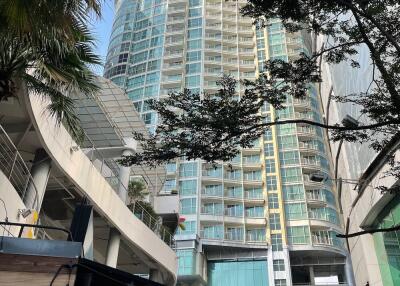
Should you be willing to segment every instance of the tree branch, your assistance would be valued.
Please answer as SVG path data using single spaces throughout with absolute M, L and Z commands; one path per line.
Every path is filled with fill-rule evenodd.
M 391 120 L 377 123 L 368 125 L 351 126 L 347 126 L 331 125 L 304 119 L 288 119 L 290 120 L 281 121 L 277 121 L 264 123 L 252 126 L 246 130 L 248 132 L 258 128 L 271 126 L 297 123 L 301 123 L 315 126 L 327 129 L 335 130 L 350 131 L 363 130 L 372 129 L 389 125 L 400 124 L 400 120 Z
M 388 232 L 400 230 L 400 224 L 397 225 L 389 228 L 378 229 L 374 229 L 357 232 L 348 234 L 337 234 L 336 237 L 341 238 L 349 238 L 363 235 L 367 234 L 371 234 L 383 232 Z

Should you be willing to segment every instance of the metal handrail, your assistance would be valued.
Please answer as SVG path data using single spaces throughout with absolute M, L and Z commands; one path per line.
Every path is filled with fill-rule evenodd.
M 0 124 L 0 169 L 8 178 L 10 182 L 13 186 L 27 207 L 38 211 L 39 206 L 38 197 L 38 192 L 29 168 L 28 168 L 18 150 L 7 133 Z M 32 202 L 26 202 L 26 198 L 28 186 L 34 189 L 35 195 Z
M 135 212 L 136 208 L 140 208 L 141 215 L 136 217 L 141 220 L 144 224 L 164 241 L 168 245 L 173 248 L 175 244 L 174 242 L 173 235 L 164 227 L 159 223 L 159 219 L 154 217 L 148 212 L 146 210 L 139 202 L 135 202 Z M 103 167 L 105 163 L 105 158 L 101 154 L 101 153 L 95 146 L 93 141 L 89 137 L 86 133 L 84 133 L 85 137 L 92 145 L 91 149 L 92 153 L 91 159 L 88 155 L 89 160 L 93 162 L 94 159 L 92 154 L 96 153 L 96 158 L 101 159 L 102 163 L 99 169 L 98 167 L 99 172 L 103 175 Z M 119 191 L 120 187 L 128 194 L 128 188 L 123 184 L 119 178 L 115 176 L 116 177 L 105 177 L 111 187 L 117 192 Z M 117 184 L 115 185 L 112 184 L 110 179 L 116 180 Z
M 0 221 L 0 225 L 13 226 L 20 226 L 20 230 L 18 236 L 19 239 L 22 235 L 23 231 L 25 227 L 30 227 L 34 228 L 45 229 L 56 230 L 64 232 L 68 234 L 69 238 L 73 241 L 73 237 L 70 231 L 70 230 L 63 228 L 43 225 L 35 224 L 17 223 L 13 222 Z

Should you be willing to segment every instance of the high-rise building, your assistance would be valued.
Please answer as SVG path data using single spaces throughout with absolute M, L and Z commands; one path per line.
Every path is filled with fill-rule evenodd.
M 176 235 L 177 254 L 179 258 L 178 285 L 247 285 L 251 286 L 274 285 L 313 285 L 317 284 L 342 285 L 351 285 L 351 269 L 343 243 L 335 235 L 342 232 L 342 222 L 338 214 L 331 165 L 324 130 L 315 127 L 301 124 L 288 124 L 271 128 L 250 148 L 241 150 L 241 155 L 229 162 L 221 162 L 216 166 L 200 161 L 182 161 L 167 165 L 167 178 L 164 188 L 165 192 L 178 189 L 180 197 L 180 214 L 186 218 L 184 230 L 180 230 Z M 311 36 L 301 32 L 288 34 L 278 20 L 271 20 L 271 25 L 266 28 L 255 29 L 252 19 L 242 17 L 239 10 L 247 1 L 205 0 L 116 0 L 116 14 L 105 69 L 105 76 L 126 90 L 150 131 L 154 131 L 157 121 L 157 114 L 149 109 L 147 100 L 167 97 L 169 93 L 187 88 L 195 92 L 215 93 L 218 89 L 216 82 L 225 72 L 239 79 L 255 79 L 258 74 L 263 72 L 263 62 L 268 59 L 277 58 L 285 60 L 298 57 L 301 52 L 311 53 Z M 323 122 L 318 86 L 310 86 L 309 95 L 304 99 L 287 98 L 286 109 L 278 110 L 266 106 L 260 111 L 272 119 L 303 118 Z M 312 181 L 313 173 L 325 176 L 324 181 Z M 243 93 L 244 87 L 239 83 L 237 88 L 238 96 Z

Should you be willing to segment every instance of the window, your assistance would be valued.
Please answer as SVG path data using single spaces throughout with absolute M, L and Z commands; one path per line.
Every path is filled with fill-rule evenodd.
M 191 7 L 200 6 L 201 2 L 201 0 L 189 0 L 189 7 Z
M 229 240 L 243 240 L 243 232 L 244 234 L 243 228 L 237 227 L 228 227 L 226 231 L 225 238 Z
M 297 140 L 297 136 L 293 135 L 288 135 L 290 136 L 279 136 L 278 139 L 278 145 L 280 150 L 289 149 L 293 149 L 298 147 Z
M 182 229 L 178 227 L 178 233 L 176 234 L 180 235 L 195 234 L 196 232 L 196 221 L 185 221 L 183 224 L 185 229 L 183 231 Z
M 264 153 L 266 157 L 269 157 L 274 156 L 274 147 L 272 143 L 268 143 L 264 145 Z
M 195 256 L 195 250 L 190 249 L 187 249 L 183 250 L 178 250 L 176 251 L 178 259 L 178 271 L 179 275 L 193 275 L 195 272 L 196 265 L 195 264 L 196 261 Z
M 306 206 L 305 203 L 292 203 L 288 204 L 285 204 L 285 209 L 286 219 L 290 220 L 294 220 L 305 219 L 307 218 Z
M 211 226 L 204 226 L 202 230 L 201 231 L 201 237 L 207 239 L 223 239 L 224 235 L 224 232 L 223 225 L 215 225 Z
M 271 238 L 272 251 L 281 251 L 283 250 L 282 241 L 282 235 L 280 234 L 273 234 L 272 233 Z
M 159 82 L 160 74 L 159 72 L 155 72 L 147 74 L 146 80 L 146 84 L 158 83 Z
M 304 189 L 303 185 L 290 185 L 286 186 L 283 186 L 284 199 L 287 201 L 302 200 L 304 199 Z
M 202 30 L 201 28 L 197 28 L 197 29 L 188 30 L 188 39 L 190 39 L 201 38 L 202 34 Z
M 200 76 L 187 76 L 185 80 L 186 86 L 187 87 L 193 87 L 200 86 Z
M 207 203 L 203 205 L 201 211 L 202 214 L 217 215 L 222 215 L 223 213 L 223 204 L 221 203 Z
M 166 165 L 166 169 L 167 173 L 175 173 L 176 171 L 176 164 L 175 162 L 173 163 L 169 163 Z
M 222 197 L 223 193 L 222 185 L 208 185 L 203 189 L 202 193 L 206 194 L 204 195 L 213 196 Z
M 275 173 L 276 169 L 275 168 L 275 160 L 273 159 L 266 159 L 265 162 L 265 167 L 267 174 L 270 173 Z
M 176 189 L 176 180 L 174 179 L 168 179 L 170 180 L 166 180 L 164 184 L 164 191 L 169 192 Z
M 276 194 L 272 193 L 274 194 L 269 194 L 268 197 L 268 207 L 271 209 L 278 209 L 279 207 L 278 194 Z
M 269 219 L 270 229 L 273 230 L 279 230 L 281 229 L 280 218 L 280 214 L 276 213 L 269 215 Z
M 260 206 L 255 206 L 251 207 L 246 207 L 245 211 L 246 215 L 246 217 L 259 218 L 265 217 L 264 216 L 264 207 Z
M 155 115 L 157 114 L 153 113 L 144 113 L 146 114 L 142 114 L 141 116 L 143 120 L 143 122 L 147 125 L 156 123 L 155 122 Z
M 298 151 L 289 151 L 285 152 L 280 152 L 279 154 L 280 162 L 281 166 L 296 165 L 298 165 L 300 160 L 300 156 Z
M 187 52 L 186 57 L 187 62 L 192 61 L 200 61 L 201 59 L 201 51 L 194 51 L 190 52 Z
M 293 168 L 281 168 L 281 172 L 282 180 L 283 183 L 302 182 L 302 172 L 300 168 L 296 168 L 292 167 Z
M 266 179 L 267 190 L 268 192 L 272 191 L 276 191 L 277 189 L 277 181 L 276 176 L 267 176 Z
M 192 162 L 188 163 L 184 163 L 180 164 L 179 171 L 180 178 L 181 177 L 192 177 L 197 176 L 197 163 L 195 162 Z
M 273 260 L 273 270 L 276 271 L 285 271 L 285 269 L 284 260 L 282 259 L 275 259 L 277 260 Z
M 262 229 L 247 229 L 246 232 L 246 240 L 249 241 L 265 241 L 266 237 L 266 233 L 265 229 L 261 228 Z
M 192 8 L 194 9 L 189 9 L 189 17 L 194 17 L 201 16 L 201 8 Z
M 180 202 L 180 213 L 183 214 L 195 214 L 196 212 L 196 198 L 189 198 L 185 199 L 181 199 Z
M 201 40 L 192 40 L 187 42 L 187 48 L 188 50 L 201 49 L 202 45 L 202 44 Z
M 199 63 L 195 63 L 193 64 L 187 64 L 186 67 L 186 73 L 189 74 L 200 73 L 201 69 L 201 64 Z
M 199 27 L 202 25 L 202 18 L 195 18 L 193 19 L 189 19 L 188 22 L 188 28 Z
M 308 226 L 295 226 L 293 227 L 287 227 L 287 232 L 288 240 L 289 244 L 306 244 L 310 243 L 310 231 Z
M 275 279 L 274 282 L 275 286 L 284 286 L 288 285 L 286 283 L 286 279 Z
M 197 180 L 185 180 L 179 182 L 179 192 L 180 196 L 186 196 L 195 195 L 197 192 Z

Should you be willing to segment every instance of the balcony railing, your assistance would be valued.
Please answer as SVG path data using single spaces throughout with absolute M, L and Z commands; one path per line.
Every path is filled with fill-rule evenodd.
M 26 206 L 33 209 L 38 210 L 39 205 L 38 200 L 38 192 L 33 179 L 31 175 L 30 170 L 25 163 L 18 150 L 6 132 L 0 124 L 0 169 L 8 179 L 15 189 Z

